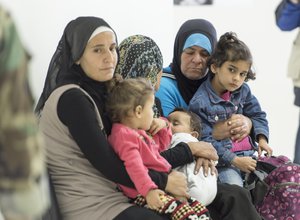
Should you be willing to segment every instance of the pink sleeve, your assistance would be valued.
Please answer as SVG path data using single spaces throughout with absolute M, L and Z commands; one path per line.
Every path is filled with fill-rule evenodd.
M 139 150 L 140 148 L 140 144 L 144 144 L 138 136 L 128 130 L 123 130 L 117 134 L 117 138 L 114 138 L 114 142 L 113 145 L 116 151 L 116 152 L 123 161 L 127 171 L 134 184 L 136 189 L 141 195 L 146 196 L 150 189 L 158 188 L 156 185 L 151 179 L 148 174 L 148 168 L 144 166 L 144 164 Z
M 154 141 L 158 144 L 159 144 L 159 152 L 161 152 L 167 149 L 169 149 L 171 141 L 172 135 L 171 127 L 169 126 L 160 130 L 157 134 L 153 136 Z M 169 123 L 167 119 L 163 117 L 159 117 L 164 120 L 168 123 Z

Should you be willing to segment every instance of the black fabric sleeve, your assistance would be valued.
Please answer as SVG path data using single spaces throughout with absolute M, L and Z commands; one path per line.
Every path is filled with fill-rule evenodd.
M 190 149 L 186 143 L 182 142 L 180 142 L 174 147 L 162 152 L 161 155 L 171 164 L 172 168 L 175 168 L 190 163 L 194 161 L 194 158 Z
M 129 187 L 134 187 L 134 186 L 122 162 L 109 144 L 106 136 L 99 126 L 97 120 L 94 106 L 86 95 L 78 89 L 70 89 L 61 96 L 58 105 L 57 110 L 59 118 L 69 129 L 70 133 L 89 162 L 100 172 L 112 181 Z M 158 172 L 151 170 L 149 174 L 151 178 L 157 185 L 160 189 L 164 190 L 167 183 L 167 174 Z

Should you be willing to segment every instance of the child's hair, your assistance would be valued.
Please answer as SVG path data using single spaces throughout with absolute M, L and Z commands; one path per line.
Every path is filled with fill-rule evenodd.
M 245 79 L 246 82 L 250 79 L 254 80 L 256 75 L 252 67 L 253 61 L 251 53 L 247 45 L 242 41 L 238 39 L 236 34 L 233 32 L 227 32 L 221 36 L 212 55 L 211 56 L 208 61 L 208 66 L 212 65 L 210 64 L 214 64 L 218 67 L 221 67 L 223 63 L 227 61 L 231 61 L 233 62 L 241 60 L 246 61 L 250 64 L 250 68 Z
M 142 78 L 134 78 L 130 79 L 119 80 L 114 82 L 114 86 L 111 88 L 110 93 L 107 98 L 106 110 L 109 114 L 111 118 L 112 122 L 119 122 L 125 117 L 130 116 L 130 113 L 133 112 L 138 105 L 144 106 L 146 102 L 149 95 L 154 95 L 154 90 L 149 80 Z
M 199 137 L 201 137 L 201 132 L 202 128 L 201 123 L 201 118 L 196 114 L 195 113 L 180 107 L 178 107 L 174 109 L 170 114 L 177 111 L 186 113 L 186 114 L 190 116 L 190 127 L 192 131 L 195 131 L 199 133 Z

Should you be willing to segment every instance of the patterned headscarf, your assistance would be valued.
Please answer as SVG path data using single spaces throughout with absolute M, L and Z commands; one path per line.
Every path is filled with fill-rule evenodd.
M 163 60 L 161 52 L 159 48 L 155 42 L 149 37 L 141 35 L 134 35 L 127 38 L 120 43 L 119 48 L 119 61 L 115 73 L 122 75 L 124 79 L 127 78 L 134 78 L 139 77 L 148 78 L 153 86 L 157 83 L 157 74 L 162 70 Z

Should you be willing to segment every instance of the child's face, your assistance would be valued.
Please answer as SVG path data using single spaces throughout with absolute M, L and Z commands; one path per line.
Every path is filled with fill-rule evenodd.
M 212 71 L 215 75 L 212 80 L 212 85 L 215 90 L 219 95 L 227 91 L 231 92 L 236 90 L 241 87 L 245 80 L 248 72 L 250 68 L 250 64 L 247 61 L 241 60 L 234 62 L 227 61 L 222 64 L 221 67 L 217 67 L 214 65 L 211 66 Z
M 172 126 L 171 125 L 172 132 L 173 134 L 178 133 L 191 133 L 192 131 L 190 124 L 190 116 L 184 112 L 178 111 L 176 111 L 169 114 L 168 119 L 170 122 Z
M 149 95 L 145 104 L 143 108 L 142 108 L 140 120 L 140 129 L 147 130 L 149 130 L 153 120 L 154 114 L 153 110 L 154 100 L 154 95 Z

